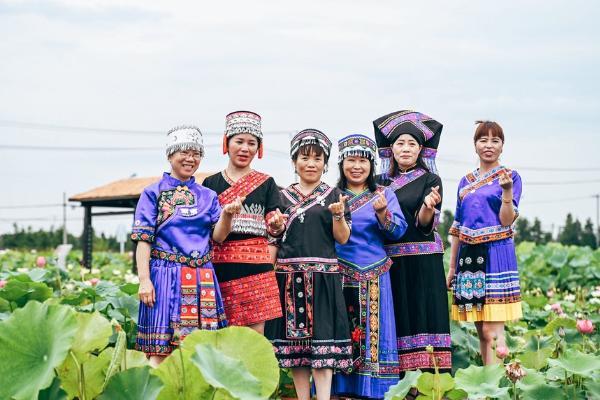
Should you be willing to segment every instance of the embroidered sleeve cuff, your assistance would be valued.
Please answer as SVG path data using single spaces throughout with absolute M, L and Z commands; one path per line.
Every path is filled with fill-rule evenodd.
M 395 229 L 397 225 L 393 222 L 391 212 L 387 209 L 384 219 L 383 223 L 377 219 L 379 228 L 382 230 L 389 232 L 393 232 Z
M 453 236 L 459 237 L 460 233 L 460 226 L 459 222 L 455 220 L 450 228 L 448 233 Z
M 155 237 L 154 234 L 144 233 L 146 232 L 133 232 L 130 236 L 131 240 L 136 241 L 144 241 L 149 243 L 153 243 L 155 241 Z
M 426 234 L 430 234 L 432 232 L 436 229 L 440 222 L 440 214 L 441 214 L 439 210 L 435 209 L 434 214 L 432 220 L 428 225 L 423 227 L 419 225 L 418 210 L 417 212 L 415 220 L 415 227 L 420 230 L 424 233 Z

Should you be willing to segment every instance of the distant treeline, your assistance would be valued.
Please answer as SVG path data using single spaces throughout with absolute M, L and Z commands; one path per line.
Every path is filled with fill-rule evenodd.
M 56 229 L 52 227 L 48 230 L 39 229 L 34 231 L 31 227 L 20 227 L 16 224 L 13 224 L 13 233 L 0 234 L 0 249 L 6 248 L 11 249 L 26 249 L 49 250 L 56 248 L 63 240 L 63 231 L 62 227 Z M 107 236 L 103 233 L 98 236 L 93 232 L 93 249 L 100 251 L 120 251 L 119 243 L 115 236 Z M 67 236 L 67 242 L 75 248 L 81 248 L 81 237 L 69 234 Z M 125 243 L 125 250 L 129 251 L 133 248 L 130 240 Z
M 597 239 L 591 219 L 587 219 L 584 225 L 569 213 L 566 218 L 564 225 L 561 228 L 558 237 L 553 237 L 552 233 L 543 230 L 541 226 L 541 221 L 536 217 L 532 222 L 523 216 L 519 216 L 515 224 L 515 242 L 528 241 L 534 242 L 537 244 L 544 244 L 549 242 L 556 241 L 566 245 L 588 246 L 595 250 L 597 246 Z M 449 210 L 445 210 L 438 229 L 444 241 L 445 246 L 449 246 L 447 233 L 454 219 L 453 213 Z
M 541 221 L 537 218 L 531 221 L 521 215 L 517 220 L 515 226 L 516 233 L 515 242 L 528 241 L 543 244 L 553 241 L 557 241 L 565 245 L 588 246 L 596 250 L 597 244 L 596 234 L 590 218 L 583 224 L 569 213 L 556 239 L 551 232 L 542 230 Z M 48 231 L 40 229 L 35 231 L 30 227 L 25 228 L 13 224 L 13 233 L 0 234 L 0 248 L 21 249 L 31 249 L 44 250 L 53 249 L 62 243 L 63 229 L 51 227 Z M 107 236 L 103 233 L 98 237 L 94 232 L 93 239 L 93 249 L 100 251 L 119 251 L 119 244 L 115 236 Z M 447 233 L 454 219 L 453 213 L 445 209 L 438 228 L 447 249 L 449 245 Z M 81 238 L 68 233 L 68 242 L 76 248 L 81 248 Z M 132 249 L 132 243 L 128 240 L 124 246 L 127 251 Z

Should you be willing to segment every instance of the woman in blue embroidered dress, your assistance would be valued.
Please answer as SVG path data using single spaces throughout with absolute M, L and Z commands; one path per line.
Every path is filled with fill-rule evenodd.
M 136 258 L 140 283 L 139 289 L 140 305 L 136 348 L 147 354 L 152 365 L 156 366 L 178 346 L 177 335 L 181 340 L 195 329 L 213 330 L 226 326 L 226 320 L 218 284 L 211 262 L 210 238 L 221 243 L 230 232 L 232 216 L 240 211 L 243 199 L 239 198 L 221 209 L 215 192 L 195 182 L 194 176 L 204 152 L 200 130 L 192 126 L 182 126 L 169 130 L 166 154 L 171 165 L 171 173 L 164 173 L 160 181 L 145 188 L 136 207 L 134 224 L 131 239 L 137 241 Z
M 376 184 L 374 169 L 376 143 L 364 135 L 351 135 L 339 141 L 339 165 L 340 179 L 337 186 L 349 196 L 348 207 L 352 216 L 353 229 L 349 241 L 344 245 L 335 244 L 343 279 L 343 287 L 353 340 L 353 365 L 348 371 L 349 375 L 335 374 L 333 392 L 338 395 L 374 399 L 382 399 L 384 395 L 399 379 L 399 369 L 394 312 L 389 271 L 392 262 L 384 250 L 384 240 L 398 241 L 406 231 L 407 225 L 394 192 Z
M 394 191 L 408 224 L 408 229 L 400 240 L 386 242 L 386 251 L 394 263 L 390 270 L 392 286 L 399 357 L 401 375 L 408 370 L 431 370 L 436 366 L 443 371 L 449 371 L 451 367 L 451 342 L 449 325 L 448 304 L 443 262 L 443 243 L 436 230 L 439 220 L 442 198 L 442 181 L 436 173 L 434 160 L 443 125 L 424 114 L 412 111 L 399 111 L 384 116 L 374 121 L 375 135 L 385 173 L 381 177 L 381 182 Z M 433 346 L 433 354 L 426 350 L 427 346 Z
M 518 173 L 500 165 L 499 157 L 503 150 L 504 138 L 503 130 L 497 122 L 485 121 L 477 121 L 478 125 L 474 137 L 475 150 L 479 158 L 479 168 L 461 179 L 459 185 L 455 220 L 450 230 L 452 236 L 450 267 L 447 279 L 448 287 L 453 289 L 452 319 L 460 321 L 474 321 L 480 341 L 480 348 L 484 364 L 491 364 L 497 362 L 493 349 L 494 343 L 498 346 L 505 346 L 504 322 L 522 318 L 520 288 L 512 226 L 518 215 L 517 209 L 522 191 L 521 179 Z
M 275 269 L 284 317 L 266 322 L 266 335 L 273 343 L 280 367 L 291 368 L 298 399 L 310 400 L 310 380 L 311 372 L 315 383 L 317 398 L 321 400 L 330 398 L 333 369 L 345 369 L 351 366 L 351 347 L 349 326 L 342 289 L 342 282 L 334 243 L 346 243 L 350 235 L 350 214 L 345 205 L 346 196 L 339 189 L 331 187 L 320 181 L 331 150 L 331 141 L 319 130 L 307 129 L 300 132 L 292 139 L 290 152 L 294 166 L 299 177 L 299 183 L 291 185 L 282 191 L 282 202 L 287 216 L 286 229 L 280 241 Z

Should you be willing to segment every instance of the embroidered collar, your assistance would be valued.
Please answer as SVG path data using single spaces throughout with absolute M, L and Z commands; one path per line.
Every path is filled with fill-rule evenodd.
M 168 185 L 173 187 L 182 186 L 188 186 L 188 187 L 194 184 L 195 182 L 195 177 L 191 176 L 188 180 L 182 181 L 170 175 L 172 174 L 165 172 L 163 174 L 163 178 L 162 180 L 168 184 Z
M 252 174 L 254 172 L 255 172 L 252 168 L 250 171 L 241 177 L 236 181 L 235 181 L 231 178 L 230 178 L 225 169 L 221 173 L 221 174 L 224 180 L 231 186 L 235 185 L 238 182 Z
M 397 176 L 393 178 L 391 178 L 393 182 L 389 185 L 394 189 L 392 190 L 395 191 L 403 187 L 422 176 L 426 174 L 427 171 L 422 168 L 418 167 L 413 169 L 406 173 Z

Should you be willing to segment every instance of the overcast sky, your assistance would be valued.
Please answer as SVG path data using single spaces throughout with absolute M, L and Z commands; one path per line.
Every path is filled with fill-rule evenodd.
M 454 209 L 457 180 L 477 165 L 472 142 L 475 119 L 494 119 L 505 128 L 506 142 L 502 162 L 522 174 L 524 187 L 520 213 L 528 218 L 539 217 L 546 229 L 560 225 L 569 211 L 581 219 L 596 218 L 595 194 L 600 192 L 600 34 L 596 24 L 600 19 L 600 4 L 592 1 L 415 2 L 401 1 L 354 2 L 348 1 L 283 2 L 243 1 L 199 2 L 107 0 L 97 1 L 0 1 L 0 178 L 3 182 L 0 200 L 0 233 L 11 231 L 13 222 L 37 228 L 60 224 L 61 207 L 6 208 L 61 203 L 63 190 L 70 196 L 128 176 L 156 176 L 167 168 L 163 150 L 166 130 L 178 124 L 191 123 L 202 128 L 208 153 L 199 169 L 217 172 L 227 164 L 219 149 L 226 113 L 245 108 L 262 114 L 266 146 L 265 158 L 254 166 L 273 175 L 281 186 L 289 184 L 294 178 L 287 153 L 291 134 L 309 126 L 322 130 L 335 140 L 353 132 L 372 135 L 372 120 L 391 111 L 414 108 L 444 123 L 438 165 L 445 189 L 444 207 Z M 113 235 L 119 225 L 130 226 L 129 216 L 95 219 L 95 228 Z M 82 210 L 69 208 L 68 229 L 80 234 Z M 333 158 L 326 179 L 333 184 L 337 177 Z M 40 149 L 32 146 L 79 147 L 77 151 Z M 134 150 L 98 150 L 112 147 L 149 149 Z M 72 126 L 98 129 L 66 129 Z

